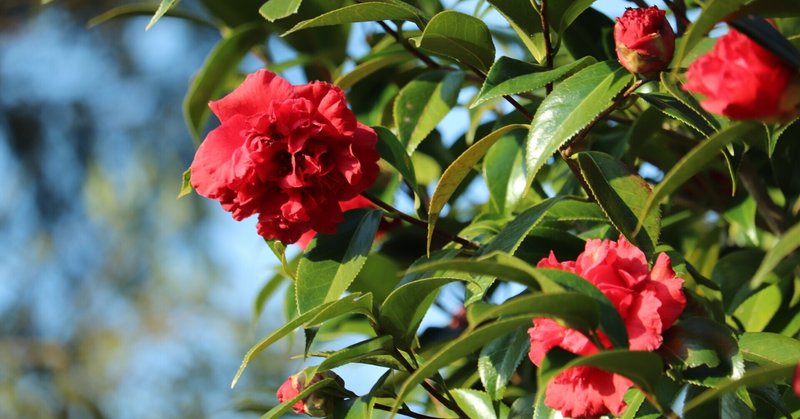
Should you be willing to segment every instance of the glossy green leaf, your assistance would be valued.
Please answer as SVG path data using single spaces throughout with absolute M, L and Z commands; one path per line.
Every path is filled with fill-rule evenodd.
M 273 22 L 296 13 L 301 5 L 302 0 L 267 0 L 259 9 L 259 13 L 268 21 Z
M 542 67 L 507 57 L 500 57 L 492 66 L 478 95 L 469 107 L 473 108 L 487 101 L 507 95 L 512 95 L 537 90 L 548 84 L 569 76 L 582 69 L 597 62 L 593 57 L 584 57 L 570 63 L 548 71 L 543 71 Z
M 447 10 L 434 15 L 425 27 L 421 36 L 412 39 L 416 46 L 429 52 L 451 58 L 465 65 L 470 66 L 482 71 L 488 71 L 494 61 L 495 55 L 495 49 L 490 31 L 482 20 L 466 14 L 451 10 Z
M 452 389 L 450 393 L 458 406 L 471 418 L 492 419 L 497 419 L 491 397 L 486 393 L 481 391 L 470 389 Z
M 638 217 L 639 220 L 647 220 L 650 212 L 654 210 L 661 201 L 685 182 L 704 168 L 706 164 L 730 143 L 747 135 L 760 125 L 750 122 L 738 122 L 718 132 L 695 147 L 680 159 L 664 177 L 660 183 L 656 186 Z
M 763 332 L 745 332 L 739 338 L 739 347 L 745 360 L 758 363 L 759 365 L 766 366 L 777 364 L 787 365 L 788 364 L 797 364 L 800 360 L 800 341 L 791 337 L 775 333 Z
M 182 177 L 182 181 L 180 190 L 176 198 L 181 198 L 187 195 L 192 193 L 193 189 L 191 182 L 191 168 L 189 168 L 183 172 Z
M 660 214 L 656 211 L 649 213 L 646 219 L 640 220 L 636 215 L 641 214 L 651 194 L 651 189 L 645 180 L 614 158 L 604 153 L 588 151 L 579 153 L 573 156 L 578 162 L 584 179 L 589 186 L 599 205 L 612 223 L 629 241 L 637 246 L 649 256 L 653 256 L 660 232 Z M 636 234 L 635 232 L 639 223 L 645 227 Z
M 144 30 L 149 30 L 165 13 L 177 3 L 177 0 L 161 0 L 161 1 L 156 11 Z
M 563 145 L 592 123 L 604 111 L 613 105 L 615 99 L 633 81 L 633 76 L 614 62 L 600 62 L 585 68 L 557 85 L 550 95 L 545 98 L 537 110 L 532 122 L 526 145 L 526 158 L 528 174 L 528 184 L 532 183 L 534 177 L 551 156 Z
M 382 332 L 392 335 L 395 339 L 395 343 L 399 348 L 408 349 L 413 341 L 420 323 L 433 302 L 440 288 L 444 285 L 461 280 L 456 278 L 428 278 L 414 281 L 403 285 L 398 288 L 388 296 L 380 309 L 379 318 L 379 324 Z
M 456 103 L 464 78 L 464 72 L 429 71 L 423 74 L 403 87 L 394 102 L 393 115 L 400 141 L 406 146 L 407 151 L 411 154 L 436 126 L 450 111 Z
M 539 18 L 538 11 L 533 7 L 533 2 L 514 0 L 487 0 L 508 22 L 519 38 L 534 58 L 539 62 L 543 62 L 546 54 L 544 40 L 542 33 L 541 19 Z
M 134 3 L 118 6 L 108 10 L 94 17 L 87 22 L 87 28 L 92 28 L 96 26 L 118 18 L 126 17 L 145 16 L 153 16 L 160 7 L 153 3 L 145 2 L 147 3 Z M 197 24 L 209 27 L 215 27 L 214 25 L 202 17 L 188 12 L 172 8 L 166 11 L 163 16 L 179 18 L 187 20 Z
M 714 385 L 726 377 L 734 376 L 741 367 L 741 357 L 734 334 L 726 325 L 707 319 L 699 317 L 690 317 L 671 327 L 665 332 L 661 351 L 670 367 L 669 374 L 674 378 L 705 386 Z
M 752 332 L 760 332 L 764 330 L 771 321 L 780 308 L 783 299 L 781 289 L 777 284 L 773 284 L 755 292 L 737 306 L 733 313 L 734 316 L 739 319 L 745 331 Z
M 322 304 L 302 314 L 288 322 L 250 348 L 245 355 L 241 364 L 231 383 L 231 389 L 235 386 L 242 374 L 253 357 L 277 341 L 301 326 L 308 327 L 314 327 L 328 320 L 344 314 L 353 313 L 359 313 L 371 316 L 372 302 L 372 295 L 351 294 L 339 300 Z
M 425 379 L 433 375 L 441 368 L 474 352 L 494 339 L 512 332 L 519 328 L 529 326 L 531 321 L 529 317 L 523 316 L 504 319 L 488 324 L 460 337 L 445 345 L 428 359 L 415 371 L 408 377 L 397 392 L 397 396 L 392 407 L 393 414 L 399 408 L 408 394 Z
M 704 6 L 702 12 L 692 24 L 681 38 L 677 40 L 673 62 L 673 67 L 675 73 L 683 66 L 682 62 L 685 57 L 703 38 L 716 24 L 724 19 L 728 15 L 734 12 L 742 6 L 748 0 L 710 0 Z
M 378 140 L 376 148 L 381 158 L 394 167 L 416 194 L 417 199 L 423 202 L 427 202 L 428 198 L 427 191 L 418 184 L 417 181 L 415 169 L 411 159 L 406 149 L 399 141 L 395 135 L 388 129 L 384 127 L 373 127 L 378 135 Z M 421 207 L 423 213 L 427 209 Z
M 572 197 L 567 196 L 555 202 L 545 215 L 549 219 L 568 222 L 577 221 L 608 222 L 607 218 L 596 202 L 592 202 L 582 198 Z
M 527 128 L 527 125 L 517 124 L 511 124 L 503 127 L 486 136 L 474 144 L 458 157 L 453 162 L 444 172 L 431 198 L 428 219 L 427 251 L 430 252 L 430 246 L 437 221 L 440 213 L 456 189 L 477 163 L 495 143 L 507 133 L 512 130 Z
M 548 2 L 548 18 L 551 23 L 551 30 L 559 34 L 563 33 L 577 18 L 581 14 L 593 4 L 595 0 L 579 0 L 563 1 Z
M 705 136 L 711 136 L 715 129 L 708 121 L 699 115 L 686 105 L 671 95 L 664 93 L 652 92 L 654 93 L 637 93 L 636 95 L 640 97 L 654 107 L 673 119 L 680 121 Z
M 577 58 L 590 56 L 600 61 L 616 59 L 615 46 L 613 35 L 613 30 L 615 23 L 610 17 L 599 11 L 593 8 L 588 8 L 562 33 L 561 40 L 562 44 L 569 52 L 572 57 Z
M 487 275 L 524 284 L 532 289 L 537 290 L 542 288 L 534 273 L 534 269 L 525 262 L 510 255 L 499 253 L 493 253 L 477 259 L 453 258 L 437 260 L 421 264 L 409 269 L 409 273 L 444 270 L 467 273 L 475 275 Z
M 236 28 L 220 41 L 209 54 L 200 70 L 192 81 L 183 102 L 184 117 L 190 132 L 198 144 L 202 129 L 211 113 L 207 103 L 219 95 L 227 78 L 235 72 L 241 61 L 251 48 L 263 42 L 267 34 L 263 26 L 252 22 Z
M 544 390 L 549 382 L 559 373 L 568 368 L 580 366 L 592 366 L 610 372 L 622 375 L 630 379 L 640 388 L 647 392 L 652 393 L 661 376 L 663 363 L 659 355 L 653 352 L 620 350 L 608 350 L 585 356 L 578 356 L 557 347 L 547 353 L 538 370 L 538 380 L 540 392 Z
M 766 281 L 767 276 L 777 267 L 780 261 L 800 247 L 800 223 L 795 225 L 785 232 L 783 234 L 778 241 L 766 254 L 754 276 L 749 283 L 749 289 L 753 291 Z
M 767 385 L 779 381 L 789 379 L 793 376 L 796 366 L 797 365 L 773 365 L 751 370 L 744 374 L 740 379 L 734 380 L 728 380 L 716 387 L 710 389 L 691 399 L 686 401 L 683 410 L 684 415 L 705 403 L 714 400 L 726 394 L 736 391 L 740 388 L 745 387 L 755 387 Z
M 517 131 L 505 135 L 494 144 L 485 155 L 482 166 L 483 176 L 486 182 L 489 193 L 489 204 L 492 212 L 500 214 L 510 214 L 524 196 L 524 190 L 526 178 L 524 163 L 524 132 Z
M 515 316 L 525 314 L 532 318 L 543 317 L 555 319 L 567 327 L 583 331 L 588 331 L 597 329 L 600 323 L 600 305 L 593 297 L 577 292 L 560 292 L 552 293 L 526 295 L 514 298 L 496 306 L 491 306 L 473 317 L 472 322 L 475 327 L 488 320 L 505 316 Z
M 420 27 L 422 26 L 421 13 L 418 9 L 402 1 L 383 0 L 381 1 L 373 1 L 353 4 L 328 12 L 307 20 L 302 21 L 281 35 L 283 37 L 304 29 L 326 26 L 338 25 L 359 22 L 365 22 L 389 20 L 403 20 L 417 23 Z
M 340 366 L 352 363 L 357 363 L 362 359 L 370 356 L 386 354 L 392 346 L 392 336 L 380 336 L 356 343 L 345 348 L 331 353 L 318 365 L 306 368 L 304 372 L 308 380 L 319 372 L 327 371 Z
M 405 51 L 400 50 L 394 52 L 380 55 L 359 64 L 353 69 L 337 78 L 334 83 L 344 90 L 347 90 L 360 81 L 369 76 L 384 68 L 410 60 L 411 56 Z
M 264 419 L 280 418 L 285 414 L 298 402 L 306 398 L 315 392 L 331 385 L 335 384 L 335 380 L 331 378 L 326 378 L 305 388 L 296 395 L 290 399 L 286 400 L 263 415 L 261 418 Z
M 528 394 L 529 395 L 522 396 L 518 398 L 512 403 L 509 414 L 508 419 L 530 419 L 534 417 L 534 412 L 533 407 L 534 401 L 534 395 Z
M 296 295 L 299 312 L 304 313 L 321 304 L 335 300 L 345 291 L 361 269 L 372 246 L 382 215 L 381 210 L 358 209 L 345 212 L 345 220 L 338 225 L 336 233 L 332 235 L 317 234 L 308 247 L 298 266 L 296 286 Z
M 375 399 L 369 396 L 362 396 L 364 397 L 359 397 L 353 400 L 348 404 L 346 413 L 338 416 L 338 411 L 334 415 L 334 419 L 356 419 L 373 418 Z
M 482 384 L 491 400 L 502 400 L 508 382 L 519 364 L 528 352 L 529 346 L 529 336 L 524 328 L 518 331 L 496 339 L 492 341 L 481 350 L 478 360 L 478 370 Z
M 738 299 L 735 297 L 737 293 L 752 277 L 756 271 L 764 256 L 764 252 L 759 249 L 745 249 L 738 251 L 732 252 L 720 258 L 715 265 L 711 276 L 711 280 L 719 285 L 722 295 L 722 299 L 725 311 L 730 314 L 736 307 L 732 305 Z

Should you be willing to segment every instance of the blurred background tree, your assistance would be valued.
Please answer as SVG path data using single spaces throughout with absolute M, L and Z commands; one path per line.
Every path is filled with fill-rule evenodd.
M 250 308 L 259 288 L 272 273 L 273 258 L 249 223 L 233 223 L 214 202 L 197 199 L 176 199 L 181 171 L 191 160 L 195 148 L 181 116 L 181 101 L 191 77 L 220 36 L 216 30 L 169 18 L 145 33 L 148 17 L 121 20 L 86 30 L 86 21 L 120 2 L 108 1 L 60 1 L 45 5 L 25 0 L 0 1 L 0 186 L 4 193 L 0 211 L 0 418 L 43 418 L 242 417 L 241 406 L 270 406 L 275 399 L 248 400 L 248 390 L 267 398 L 291 370 L 285 363 L 270 365 L 266 362 L 248 377 L 249 385 L 233 394 L 227 387 L 243 353 L 259 332 L 276 326 L 265 321 L 255 329 Z

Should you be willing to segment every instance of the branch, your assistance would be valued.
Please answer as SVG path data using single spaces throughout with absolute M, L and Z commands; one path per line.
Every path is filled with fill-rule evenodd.
M 686 6 L 684 0 L 663 0 L 667 6 L 673 13 L 675 15 L 677 27 L 676 28 L 676 35 L 680 36 L 683 34 L 690 23 L 686 13 Z
M 742 158 L 738 173 L 740 179 L 744 187 L 756 202 L 757 213 L 763 219 L 770 231 L 779 236 L 783 234 L 790 226 L 790 224 L 780 207 L 772 200 L 767 191 L 766 185 L 757 172 L 747 155 Z
M 429 226 L 427 222 L 411 216 L 400 211 L 391 205 L 383 201 L 379 198 L 367 192 L 362 192 L 361 195 L 369 200 L 374 204 L 394 216 L 411 224 L 422 228 L 427 231 Z M 479 244 L 456 235 L 449 234 L 435 227 L 433 229 L 434 234 L 449 241 L 457 243 L 466 248 L 477 250 L 480 246 Z
M 419 413 L 410 410 L 404 407 L 402 407 L 396 412 L 403 415 L 408 417 L 420 419 L 440 419 L 440 418 Z M 390 412 L 392 411 L 391 407 L 379 403 L 375 403 L 374 408 L 385 411 Z
M 421 385 L 428 393 L 443 405 L 457 414 L 461 418 L 466 418 L 470 417 L 460 408 L 457 403 L 446 398 L 440 393 L 429 383 L 425 381 L 422 381 Z M 392 355 L 409 373 L 413 373 L 415 369 L 395 347 L 392 354 Z
M 540 11 L 541 25 L 543 29 L 546 56 L 545 56 L 547 68 L 553 68 L 553 57 L 554 53 L 550 35 L 549 24 L 547 17 L 547 0 L 541 0 L 540 7 Z M 553 88 L 553 82 L 546 84 L 546 94 L 551 93 Z

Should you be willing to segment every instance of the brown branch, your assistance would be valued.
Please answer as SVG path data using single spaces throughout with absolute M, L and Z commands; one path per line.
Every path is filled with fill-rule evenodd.
M 553 57 L 554 53 L 549 28 L 549 22 L 547 18 L 547 0 L 541 0 L 540 7 L 540 16 L 542 29 L 543 31 L 545 47 L 545 64 L 547 68 L 553 68 Z M 546 95 L 551 93 L 553 88 L 553 84 L 552 82 L 545 85 Z
M 442 394 L 437 391 L 431 384 L 426 381 L 422 381 L 421 385 L 428 393 L 443 405 L 457 414 L 461 418 L 468 418 L 469 416 L 453 401 L 448 399 Z M 392 354 L 392 355 L 409 373 L 413 373 L 416 370 L 395 347 Z
M 419 413 L 410 410 L 404 407 L 397 410 L 397 413 L 404 415 L 408 417 L 419 419 L 440 419 L 440 418 Z M 392 411 L 392 408 L 388 406 L 378 403 L 374 403 L 374 408 L 385 411 L 390 412 Z
M 427 231 L 429 226 L 427 222 L 411 216 L 400 211 L 391 205 L 383 201 L 379 198 L 367 192 L 362 192 L 361 195 L 369 200 L 374 204 L 389 213 L 393 216 L 414 225 L 422 228 Z M 449 241 L 457 243 L 466 248 L 477 250 L 480 246 L 476 243 L 456 235 L 449 234 L 434 227 L 433 233 L 436 235 Z
M 791 226 L 780 207 L 774 202 L 767 192 L 767 188 L 763 180 L 759 175 L 749 158 L 745 155 L 742 159 L 738 172 L 739 177 L 744 187 L 753 198 L 755 200 L 757 212 L 770 230 L 776 235 L 780 236 Z
M 642 8 L 647 8 L 650 6 L 643 0 L 627 0 L 630 2 L 636 4 L 637 7 Z
M 676 19 L 676 35 L 680 36 L 684 33 L 690 22 L 687 16 L 687 12 L 686 7 L 684 0 L 663 0 L 667 6 L 673 13 Z

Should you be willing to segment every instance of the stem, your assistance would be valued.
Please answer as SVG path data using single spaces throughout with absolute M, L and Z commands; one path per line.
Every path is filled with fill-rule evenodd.
M 459 407 L 457 403 L 446 398 L 434 388 L 431 384 L 424 380 L 421 384 L 426 391 L 443 405 L 457 414 L 461 418 L 468 418 L 469 416 Z M 409 373 L 413 373 L 415 369 L 395 347 L 392 354 L 392 355 Z
M 547 0 L 541 0 L 540 7 L 540 12 L 541 24 L 543 31 L 546 55 L 545 56 L 545 63 L 547 68 L 553 68 L 553 48 L 550 35 L 549 24 L 547 17 Z M 547 94 L 551 93 L 553 88 L 553 83 L 552 82 L 545 85 L 546 93 Z
M 427 222 L 416 218 L 404 213 L 387 203 L 367 192 L 362 192 L 362 196 L 369 200 L 377 206 L 383 209 L 395 217 L 405 221 L 411 224 L 422 228 L 427 231 L 429 226 Z M 456 235 L 449 234 L 435 227 L 434 228 L 433 233 L 449 241 L 457 243 L 466 248 L 477 250 L 480 246 L 476 243 Z
M 681 36 L 685 31 L 690 22 L 686 14 L 686 6 L 684 0 L 663 0 L 669 9 L 670 8 L 676 18 L 676 25 L 677 23 L 676 34 L 677 36 Z
M 769 229 L 775 234 L 780 236 L 791 226 L 780 207 L 772 200 L 767 191 L 766 185 L 757 172 L 747 155 L 744 155 L 739 168 L 738 174 L 744 187 L 753 198 L 757 205 L 757 212 L 764 221 Z
M 643 0 L 628 0 L 628 1 L 633 3 L 636 4 L 637 7 L 642 8 L 646 8 L 650 6 Z
M 396 412 L 403 415 L 408 417 L 420 419 L 439 419 L 438 417 L 430 416 L 412 411 L 409 408 L 402 407 Z M 374 408 L 385 411 L 390 412 L 392 411 L 391 407 L 378 403 L 374 403 Z

